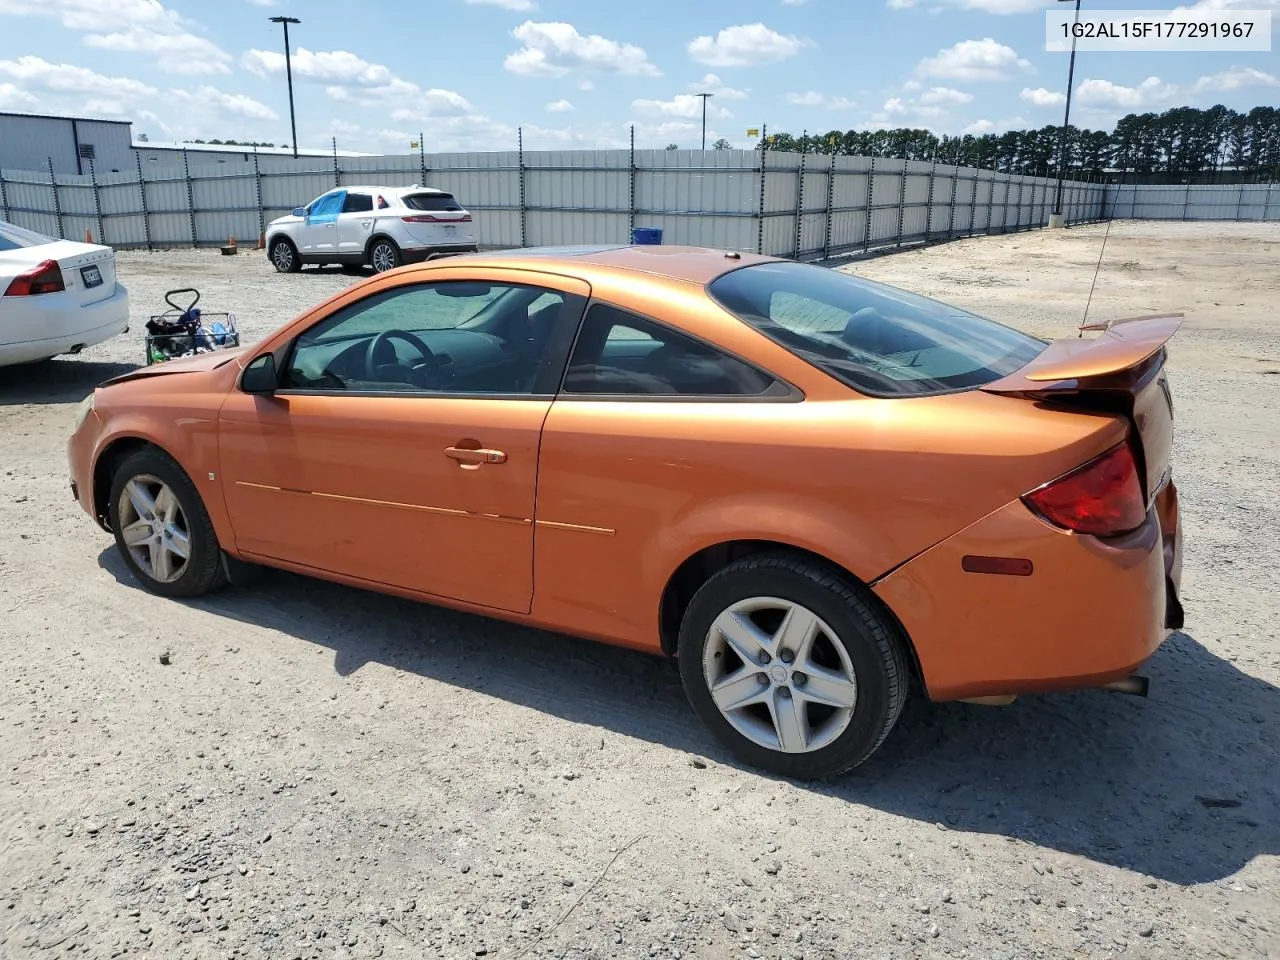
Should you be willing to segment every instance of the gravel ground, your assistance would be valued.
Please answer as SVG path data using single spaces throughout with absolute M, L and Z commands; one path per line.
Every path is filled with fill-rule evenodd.
M 1280 957 L 1280 658 L 1273 605 L 1280 590 L 1280 442 L 1280 225 L 1115 223 L 1090 316 L 1185 310 L 1189 320 L 1172 343 L 1171 374 L 1179 422 L 1175 465 L 1186 520 L 1186 627 L 1153 658 L 1149 700 L 1093 692 L 1024 699 L 1005 709 L 913 703 L 878 756 L 835 786 L 800 786 L 744 770 L 719 751 L 685 705 L 673 667 L 647 657 L 272 572 L 255 585 L 187 603 L 165 602 L 134 586 L 107 537 L 76 508 L 67 489 L 63 448 L 73 405 L 97 382 L 142 360 L 142 325 L 168 287 L 198 285 L 208 311 L 233 310 L 251 340 L 352 280 L 338 271 L 278 277 L 258 254 L 223 260 L 215 251 L 120 255 L 136 314 L 131 334 L 42 370 L 0 370 L 0 765 L 0 957 L 299 958 L 837 958 Z M 1042 334 L 1071 335 L 1084 307 L 1104 227 L 968 240 L 854 264 L 853 271 L 957 302 Z

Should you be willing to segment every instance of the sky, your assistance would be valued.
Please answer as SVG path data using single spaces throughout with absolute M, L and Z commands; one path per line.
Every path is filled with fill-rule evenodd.
M 299 146 L 385 153 L 408 152 L 421 131 L 428 151 L 514 149 L 520 127 L 528 149 L 623 148 L 634 125 L 638 147 L 700 146 L 703 91 L 708 93 L 707 144 L 723 136 L 735 146 L 751 147 L 750 127 L 793 133 L 903 126 L 926 127 L 939 134 L 981 133 L 1061 123 L 1068 54 L 1045 51 L 1045 12 L 1052 0 L 367 0 L 0 0 L 0 110 L 127 119 L 152 141 L 213 138 L 289 143 L 290 129 L 282 29 L 268 17 L 287 14 L 303 21 L 290 29 Z M 1220 103 L 1238 110 L 1280 103 L 1280 54 L 1272 52 L 1079 52 L 1071 115 L 1077 125 L 1109 129 L 1124 113 Z M 1280 36 L 1280 0 L 1182 0 L 1192 8 L 1272 10 L 1274 32 Z M 1086 9 L 1172 9 L 1173 0 L 1084 0 Z

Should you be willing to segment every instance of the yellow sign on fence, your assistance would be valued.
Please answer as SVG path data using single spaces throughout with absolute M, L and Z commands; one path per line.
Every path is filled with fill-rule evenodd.
M 757 128 L 749 128 L 746 132 L 746 136 L 754 138 L 760 136 L 760 130 Z

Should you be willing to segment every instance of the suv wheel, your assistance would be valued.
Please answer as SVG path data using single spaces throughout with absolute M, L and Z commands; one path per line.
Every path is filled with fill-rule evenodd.
M 281 238 L 273 241 L 270 251 L 270 258 L 276 270 L 282 273 L 289 273 L 298 272 L 301 268 L 301 262 L 297 250 L 289 240 Z
M 370 249 L 369 256 L 369 261 L 375 273 L 382 273 L 400 267 L 402 260 L 401 253 L 397 245 L 389 239 L 381 238 L 374 243 Z

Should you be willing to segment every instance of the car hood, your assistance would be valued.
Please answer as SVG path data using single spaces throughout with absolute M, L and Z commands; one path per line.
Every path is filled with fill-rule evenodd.
M 305 222 L 305 218 L 299 217 L 289 214 L 275 219 L 269 222 L 268 226 L 286 225 Z
M 248 346 L 241 346 L 165 361 L 138 369 L 105 381 L 101 386 L 106 386 L 146 378 L 196 372 L 208 372 L 233 361 L 248 350 Z

